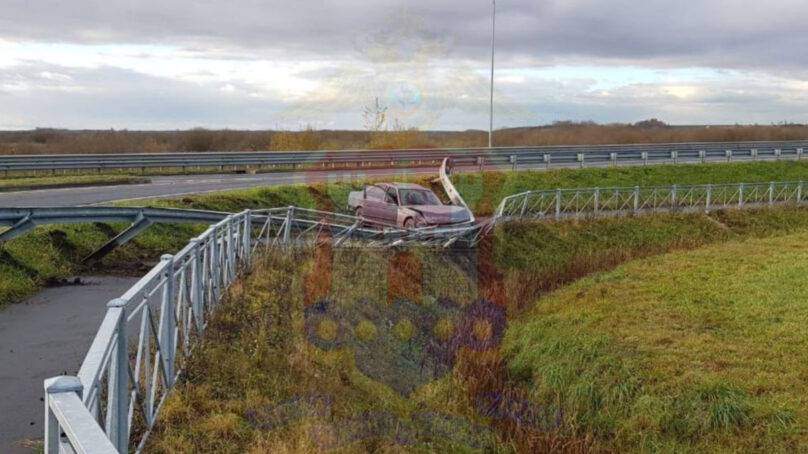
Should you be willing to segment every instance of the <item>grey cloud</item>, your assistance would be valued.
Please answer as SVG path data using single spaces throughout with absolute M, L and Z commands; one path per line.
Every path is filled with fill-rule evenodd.
M 293 2 L 246 0 L 224 2 L 96 0 L 5 0 L 0 22 L 0 36 L 5 38 L 88 43 L 142 43 L 176 45 L 219 57 L 249 58 L 255 55 L 332 59 L 336 56 L 370 52 L 361 38 L 374 37 L 376 32 L 398 28 L 406 14 L 423 19 L 420 28 L 410 29 L 407 38 L 420 34 L 444 38 L 452 57 L 486 60 L 490 36 L 490 1 L 480 0 L 404 1 L 312 0 Z M 745 0 L 644 0 L 499 0 L 498 47 L 503 62 L 528 59 L 534 64 L 550 64 L 567 61 L 610 63 L 641 61 L 645 64 L 797 70 L 808 67 L 808 56 L 804 52 L 808 39 L 800 31 L 808 14 L 808 3 L 801 0 L 774 0 L 767 2 L 749 2 Z

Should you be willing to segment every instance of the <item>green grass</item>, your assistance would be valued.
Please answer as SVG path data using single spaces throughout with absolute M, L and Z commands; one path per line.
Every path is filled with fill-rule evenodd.
M 37 177 L 15 178 L 5 178 L 0 181 L 0 191 L 7 191 L 37 189 L 70 187 L 111 185 L 148 183 L 149 179 L 138 176 L 114 175 L 84 175 L 82 176 L 53 176 Z
M 735 452 L 808 452 L 808 404 L 806 384 L 808 357 L 808 285 L 803 278 L 808 270 L 807 232 L 782 237 L 729 242 L 688 252 L 678 252 L 627 263 L 610 272 L 596 274 L 538 300 L 526 316 L 511 321 L 504 345 L 514 379 L 537 401 L 560 405 L 565 411 L 563 426 L 565 433 L 595 437 L 596 446 L 616 452 L 724 453 Z
M 456 186 L 467 202 L 479 214 L 490 214 L 504 196 L 531 190 L 586 187 L 645 186 L 657 186 L 677 184 L 683 185 L 690 184 L 789 181 L 808 180 L 808 161 L 781 161 L 779 162 L 760 162 L 642 166 L 572 169 L 554 169 L 546 171 L 529 171 L 476 174 L 459 174 L 453 177 Z
M 462 377 L 456 372 L 422 384 L 407 398 L 380 382 L 362 373 L 357 366 L 359 352 L 349 347 L 325 351 L 308 342 L 304 328 L 303 309 L 327 295 L 356 309 L 389 307 L 400 295 L 420 296 L 424 305 L 436 305 L 435 299 L 451 288 L 451 296 L 461 303 L 469 302 L 476 296 L 473 281 L 447 254 L 412 251 L 425 269 L 438 268 L 444 271 L 424 281 L 414 293 L 406 286 L 389 285 L 388 265 L 397 261 L 396 252 L 389 250 L 335 250 L 331 253 L 322 250 L 316 254 L 308 250 L 300 250 L 291 255 L 273 254 L 258 262 L 249 276 L 235 284 L 225 302 L 215 314 L 201 345 L 192 357 L 186 374 L 167 401 L 157 427 L 150 439 L 147 451 L 155 453 L 187 453 L 206 452 L 229 453 L 286 453 L 315 451 L 308 431 L 313 427 L 360 417 L 365 413 L 388 412 L 405 419 L 414 414 L 440 413 L 482 424 L 482 419 L 474 415 L 473 404 L 465 395 Z M 312 392 L 333 395 L 332 415 L 326 416 L 293 416 L 286 425 L 269 430 L 252 427 L 246 415 L 250 409 L 259 408 Z M 355 441 L 330 453 L 391 452 L 477 452 L 463 444 L 443 439 L 417 436 L 414 446 L 400 446 L 391 435 Z M 413 270 L 407 259 L 400 263 L 400 272 L 409 275 Z M 495 452 L 512 452 L 494 436 Z M 397 374 L 412 373 L 412 366 L 393 371 Z M 362 328 L 357 324 L 354 336 L 361 336 Z M 388 373 L 387 368 L 380 368 L 379 373 Z

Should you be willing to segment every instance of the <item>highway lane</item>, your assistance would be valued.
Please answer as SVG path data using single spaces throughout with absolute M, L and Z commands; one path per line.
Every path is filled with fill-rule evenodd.
M 143 200 L 144 204 L 149 200 L 201 194 L 205 193 L 262 186 L 273 186 L 369 178 L 380 179 L 385 178 L 394 179 L 420 175 L 437 175 L 437 167 L 399 169 L 332 170 L 328 171 L 278 172 L 259 174 L 230 174 L 163 176 L 151 177 L 151 183 L 145 184 L 33 190 L 10 192 L 0 192 L 0 207 L 29 207 L 99 205 L 115 201 L 128 200 Z M 544 163 L 533 166 L 520 166 L 518 170 L 546 170 Z M 578 167 L 577 163 L 553 163 L 551 168 L 567 168 Z M 486 166 L 485 171 L 501 170 L 506 171 L 511 170 L 510 166 Z M 605 167 L 611 164 L 607 162 L 588 162 L 585 167 Z M 455 168 L 455 172 L 472 172 L 480 170 L 476 167 Z M 620 162 L 619 166 L 643 165 L 641 161 L 634 162 Z M 651 161 L 648 165 L 665 165 L 673 161 Z

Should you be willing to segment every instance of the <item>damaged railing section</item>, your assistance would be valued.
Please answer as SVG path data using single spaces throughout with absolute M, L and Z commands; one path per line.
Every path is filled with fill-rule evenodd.
M 783 182 L 689 185 L 675 185 L 663 187 L 629 187 L 564 189 L 531 191 L 505 197 L 497 209 L 494 218 L 496 222 L 520 219 L 555 218 L 674 212 L 709 211 L 719 209 L 803 204 L 806 200 L 803 181 L 793 182 Z
M 238 272 L 250 266 L 252 234 L 252 212 L 246 211 L 226 218 L 212 226 L 175 255 L 164 255 L 155 267 L 124 295 L 107 303 L 107 312 L 77 375 L 51 378 L 45 381 L 45 453 L 71 452 L 82 453 L 128 453 L 131 446 L 137 452 L 142 451 L 162 405 L 178 377 L 197 339 L 204 331 L 211 313 L 219 302 L 224 292 L 236 278 Z

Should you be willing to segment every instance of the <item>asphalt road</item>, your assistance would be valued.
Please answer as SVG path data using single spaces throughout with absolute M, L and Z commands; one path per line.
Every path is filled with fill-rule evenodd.
M 58 287 L 44 290 L 24 303 L 11 305 L 0 310 L 0 453 L 29 453 L 33 452 L 20 444 L 21 440 L 42 439 L 44 427 L 43 380 L 48 377 L 66 374 L 75 374 L 80 366 L 106 311 L 106 302 L 120 295 L 137 282 L 138 278 L 108 277 L 89 277 L 83 279 L 88 285 Z
M 361 178 L 387 178 L 429 174 L 437 174 L 437 168 L 422 168 L 418 169 L 378 169 L 359 171 L 313 171 L 300 173 L 284 172 L 249 175 L 243 174 L 160 176 L 151 178 L 151 183 L 143 184 L 32 190 L 0 193 L 0 207 L 29 207 L 95 205 L 124 200 L 144 200 L 173 197 L 260 186 L 271 186 L 347 180 Z

